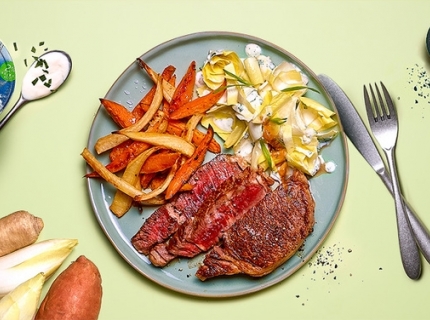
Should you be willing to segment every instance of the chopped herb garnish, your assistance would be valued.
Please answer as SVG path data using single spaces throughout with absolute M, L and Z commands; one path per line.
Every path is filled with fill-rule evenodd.
M 13 44 L 15 52 L 16 51 L 18 51 L 17 43 L 15 42 Z
M 270 118 L 269 121 L 274 123 L 280 125 L 284 124 L 287 120 L 287 118 Z
M 40 41 L 42 42 L 39 42 L 39 46 L 43 46 L 44 45 L 44 41 Z
M 37 84 L 35 83 L 37 83 L 39 79 L 37 78 L 35 78 L 32 82 L 33 86 Z
M 47 79 L 45 75 L 42 75 L 38 78 L 43 82 L 47 80 L 45 79 Z
M 250 83 L 236 75 L 232 73 L 225 69 L 224 68 L 224 72 L 229 76 L 233 78 L 243 85 L 248 86 L 252 86 L 254 85 Z
M 310 87 L 304 86 L 295 86 L 293 87 L 289 87 L 282 90 L 280 91 L 284 92 L 288 92 L 300 90 L 307 89 L 318 93 L 320 92 L 316 89 Z
M 34 53 L 36 52 L 36 48 L 34 46 L 31 48 L 31 52 Z
M 28 66 L 27 61 L 27 59 L 24 59 L 24 63 L 26 67 Z
M 262 150 L 263 155 L 268 164 L 269 168 L 273 168 L 273 164 L 272 159 L 270 153 L 270 152 L 267 147 L 267 146 L 261 138 L 260 141 L 260 146 Z
M 52 79 L 50 79 L 43 84 L 48 88 L 50 88 L 52 84 Z

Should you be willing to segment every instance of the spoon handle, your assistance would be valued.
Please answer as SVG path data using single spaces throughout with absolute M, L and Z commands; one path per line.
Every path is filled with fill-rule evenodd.
M 1 130 L 15 112 L 23 105 L 28 101 L 21 96 L 23 95 L 20 95 L 19 98 L 15 104 L 2 120 L 0 122 L 0 130 Z

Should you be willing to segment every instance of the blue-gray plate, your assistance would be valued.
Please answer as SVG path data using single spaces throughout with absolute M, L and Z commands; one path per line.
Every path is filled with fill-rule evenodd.
M 244 295 L 267 288 L 286 279 L 309 261 L 313 254 L 317 251 L 332 228 L 339 213 L 346 193 L 349 165 L 347 145 L 345 136 L 339 123 L 340 133 L 329 146 L 323 149 L 322 155 L 325 160 L 336 164 L 335 172 L 319 175 L 309 180 L 316 205 L 315 215 L 316 223 L 313 233 L 307 238 L 303 247 L 299 252 L 270 274 L 259 279 L 241 275 L 217 278 L 203 282 L 194 276 L 202 256 L 191 259 L 178 259 L 163 268 L 154 267 L 144 255 L 138 253 L 130 243 L 130 239 L 138 230 L 144 221 L 156 208 L 144 208 L 142 213 L 133 207 L 126 215 L 119 219 L 112 214 L 109 209 L 115 190 L 111 185 L 99 179 L 88 179 L 89 194 L 95 214 L 101 228 L 117 251 L 132 267 L 144 276 L 169 289 L 189 295 L 209 297 L 224 297 Z M 168 65 L 174 65 L 179 79 L 184 74 L 191 60 L 195 60 L 198 66 L 202 65 L 209 51 L 219 49 L 232 50 L 243 56 L 245 46 L 250 43 L 261 45 L 263 54 L 269 55 L 276 65 L 285 60 L 294 63 L 310 78 L 309 86 L 315 88 L 319 91 L 306 94 L 336 112 L 335 106 L 314 73 L 298 59 L 287 51 L 269 42 L 249 35 L 226 32 L 202 32 L 187 35 L 165 42 L 143 54 L 141 58 L 156 71 L 160 72 Z M 154 84 L 134 60 L 118 78 L 107 93 L 105 98 L 116 101 L 132 109 Z M 90 131 L 88 147 L 92 152 L 98 138 L 118 129 L 101 106 L 96 115 Z M 108 163 L 108 154 L 97 156 L 104 163 Z M 210 154 L 205 161 L 209 160 L 214 156 Z

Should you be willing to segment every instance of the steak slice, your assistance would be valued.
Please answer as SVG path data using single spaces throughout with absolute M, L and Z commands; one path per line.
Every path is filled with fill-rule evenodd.
M 255 277 L 261 277 L 271 272 L 291 257 L 300 247 L 308 235 L 312 232 L 314 224 L 314 200 L 310 192 L 309 183 L 304 174 L 298 171 L 294 171 L 284 184 L 277 187 L 274 191 L 267 194 L 264 199 L 235 222 L 223 235 L 221 244 L 214 247 L 205 257 L 202 264 L 198 269 L 196 275 L 201 281 L 218 276 L 242 273 Z
M 242 172 L 242 168 L 243 164 L 240 158 L 233 156 L 222 154 L 216 157 L 199 168 L 190 179 L 188 183 L 194 186 L 190 192 L 185 192 L 180 194 L 168 204 L 161 206 L 145 221 L 136 234 L 132 237 L 131 242 L 135 249 L 139 252 L 148 255 L 152 247 L 167 240 L 173 234 L 178 230 L 179 226 L 192 217 L 199 209 L 206 199 L 217 193 L 217 191 L 223 182 L 233 175 Z
M 253 207 L 265 197 L 267 193 L 271 192 L 270 185 L 270 179 L 266 176 L 247 167 L 244 171 L 227 179 L 220 187 L 217 193 L 207 198 L 196 214 L 181 225 L 174 235 L 163 245 L 158 245 L 153 248 L 149 256 L 150 261 L 156 266 L 164 266 L 173 259 L 178 256 L 187 257 L 193 257 L 200 253 L 208 250 L 218 243 L 223 232 L 227 230 L 238 219 Z

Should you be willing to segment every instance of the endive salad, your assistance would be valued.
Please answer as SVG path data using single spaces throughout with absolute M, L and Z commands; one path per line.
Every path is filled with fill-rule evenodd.
M 202 69 L 197 73 L 196 86 L 198 95 L 202 96 L 210 92 L 226 88 L 226 94 L 203 117 L 201 122 L 204 127 L 212 126 L 217 134 L 223 139 L 225 148 L 232 148 L 234 153 L 243 157 L 255 168 L 259 167 L 276 171 L 276 158 L 283 157 L 290 165 L 313 177 L 319 170 L 324 160 L 320 156 L 320 149 L 338 135 L 336 127 L 335 113 L 311 98 L 304 96 L 310 90 L 317 91 L 307 86 L 308 78 L 297 66 L 285 60 L 276 66 L 269 56 L 263 55 L 261 47 L 255 44 L 248 44 L 245 49 L 246 58 L 240 58 L 236 52 L 222 50 L 210 51 Z

